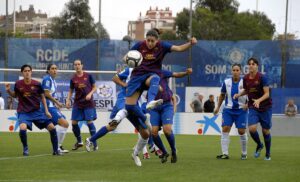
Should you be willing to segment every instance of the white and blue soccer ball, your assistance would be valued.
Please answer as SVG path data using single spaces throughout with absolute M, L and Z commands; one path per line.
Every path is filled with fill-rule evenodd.
M 127 65 L 131 68 L 133 68 L 138 67 L 141 63 L 143 59 L 143 57 L 141 53 L 139 51 L 135 50 L 131 50 L 126 54 L 126 57 L 125 61 Z

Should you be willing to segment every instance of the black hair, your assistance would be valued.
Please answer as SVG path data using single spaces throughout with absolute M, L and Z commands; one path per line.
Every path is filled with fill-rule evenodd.
M 231 68 L 236 67 L 234 66 L 238 66 L 240 69 L 241 71 L 242 67 L 241 69 L 241 64 L 235 63 L 234 63 Z
M 257 59 L 253 57 L 252 57 L 248 59 L 247 63 L 249 66 L 250 61 L 252 60 L 255 64 L 259 65 L 259 63 Z
M 32 67 L 30 65 L 26 64 L 24 64 L 21 68 L 21 72 L 23 72 L 26 67 L 29 67 L 32 72 Z
M 157 28 L 153 28 L 152 30 L 156 31 L 159 36 L 161 33 L 161 31 Z
M 56 64 L 50 63 L 47 65 L 46 72 L 48 75 L 49 73 L 49 72 L 52 66 Z
M 1 98 L 2 94 L 0 91 L 0 96 Z
M 152 29 L 150 30 L 146 33 L 146 37 L 151 36 L 155 37 L 157 40 L 159 37 L 159 33 L 158 32 L 159 30 L 158 29 L 154 30 L 156 29 Z
M 76 59 L 76 60 L 75 59 L 73 63 L 74 65 L 75 61 L 81 61 L 80 62 L 82 66 L 83 64 L 82 60 L 78 59 Z

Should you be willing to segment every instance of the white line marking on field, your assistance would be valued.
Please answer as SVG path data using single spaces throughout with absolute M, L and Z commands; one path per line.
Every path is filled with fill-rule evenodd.
M 9 157 L 0 157 L 0 161 L 8 160 L 21 159 L 26 159 L 35 158 L 47 156 L 52 156 L 52 154 L 37 154 L 39 155 L 25 156 Z M 129 148 L 120 148 L 118 149 L 109 149 L 111 150 L 107 149 L 101 150 L 99 151 L 120 151 L 133 150 Z M 89 153 L 91 152 L 84 151 L 80 151 L 78 152 L 71 152 L 67 154 L 64 155 L 76 154 Z

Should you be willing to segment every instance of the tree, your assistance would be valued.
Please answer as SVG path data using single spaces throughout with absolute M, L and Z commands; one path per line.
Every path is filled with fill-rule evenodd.
M 88 4 L 88 0 L 71 0 L 65 4 L 65 8 L 59 17 L 54 17 L 52 20 L 52 25 L 48 31 L 49 37 L 54 38 L 69 39 L 74 38 L 72 39 L 89 38 L 98 38 L 97 31 L 97 27 L 95 23 L 93 18 L 90 13 L 90 9 Z M 101 24 L 102 29 L 101 33 L 105 38 L 109 37 L 109 36 Z M 104 37 L 99 37 L 102 38 Z
M 275 26 L 267 16 L 263 13 L 254 11 L 253 13 L 247 12 L 238 13 L 238 9 L 239 3 L 235 0 L 199 0 L 196 5 L 193 11 L 193 18 L 192 23 L 193 31 L 193 36 L 199 39 L 212 40 L 271 40 L 275 31 Z M 178 27 L 178 34 L 182 38 L 186 38 L 188 34 L 189 30 L 188 28 L 189 10 L 185 9 L 178 14 L 176 20 L 176 24 Z
M 174 40 L 178 39 L 176 35 L 173 31 L 163 31 L 160 36 L 160 39 L 163 40 Z

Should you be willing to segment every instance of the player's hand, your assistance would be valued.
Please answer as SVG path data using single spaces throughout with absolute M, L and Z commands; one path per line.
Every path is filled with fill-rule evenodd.
M 88 94 L 85 99 L 88 101 L 92 99 L 90 98 L 93 97 L 89 94 Z
M 236 99 L 240 97 L 240 95 L 238 94 L 234 94 L 233 99 Z
M 67 99 L 66 102 L 66 108 L 69 109 L 71 108 L 71 103 L 69 99 Z
M 190 41 L 191 43 L 191 45 L 195 45 L 197 43 L 197 39 L 194 37 L 192 37 Z
M 57 102 L 56 105 L 59 109 L 63 107 L 63 104 L 59 102 Z
M 192 74 L 193 71 L 192 68 L 187 68 L 186 71 L 187 76 L 188 75 Z
M 6 91 L 10 90 L 10 84 L 8 83 L 5 84 L 5 89 Z
M 49 111 L 46 111 L 45 113 L 48 118 L 51 119 L 52 117 L 52 116 Z
M 219 113 L 219 108 L 218 108 L 214 110 L 213 114 L 216 115 Z
M 252 99 L 254 103 L 253 102 L 254 107 L 259 108 L 260 103 L 259 99 Z

